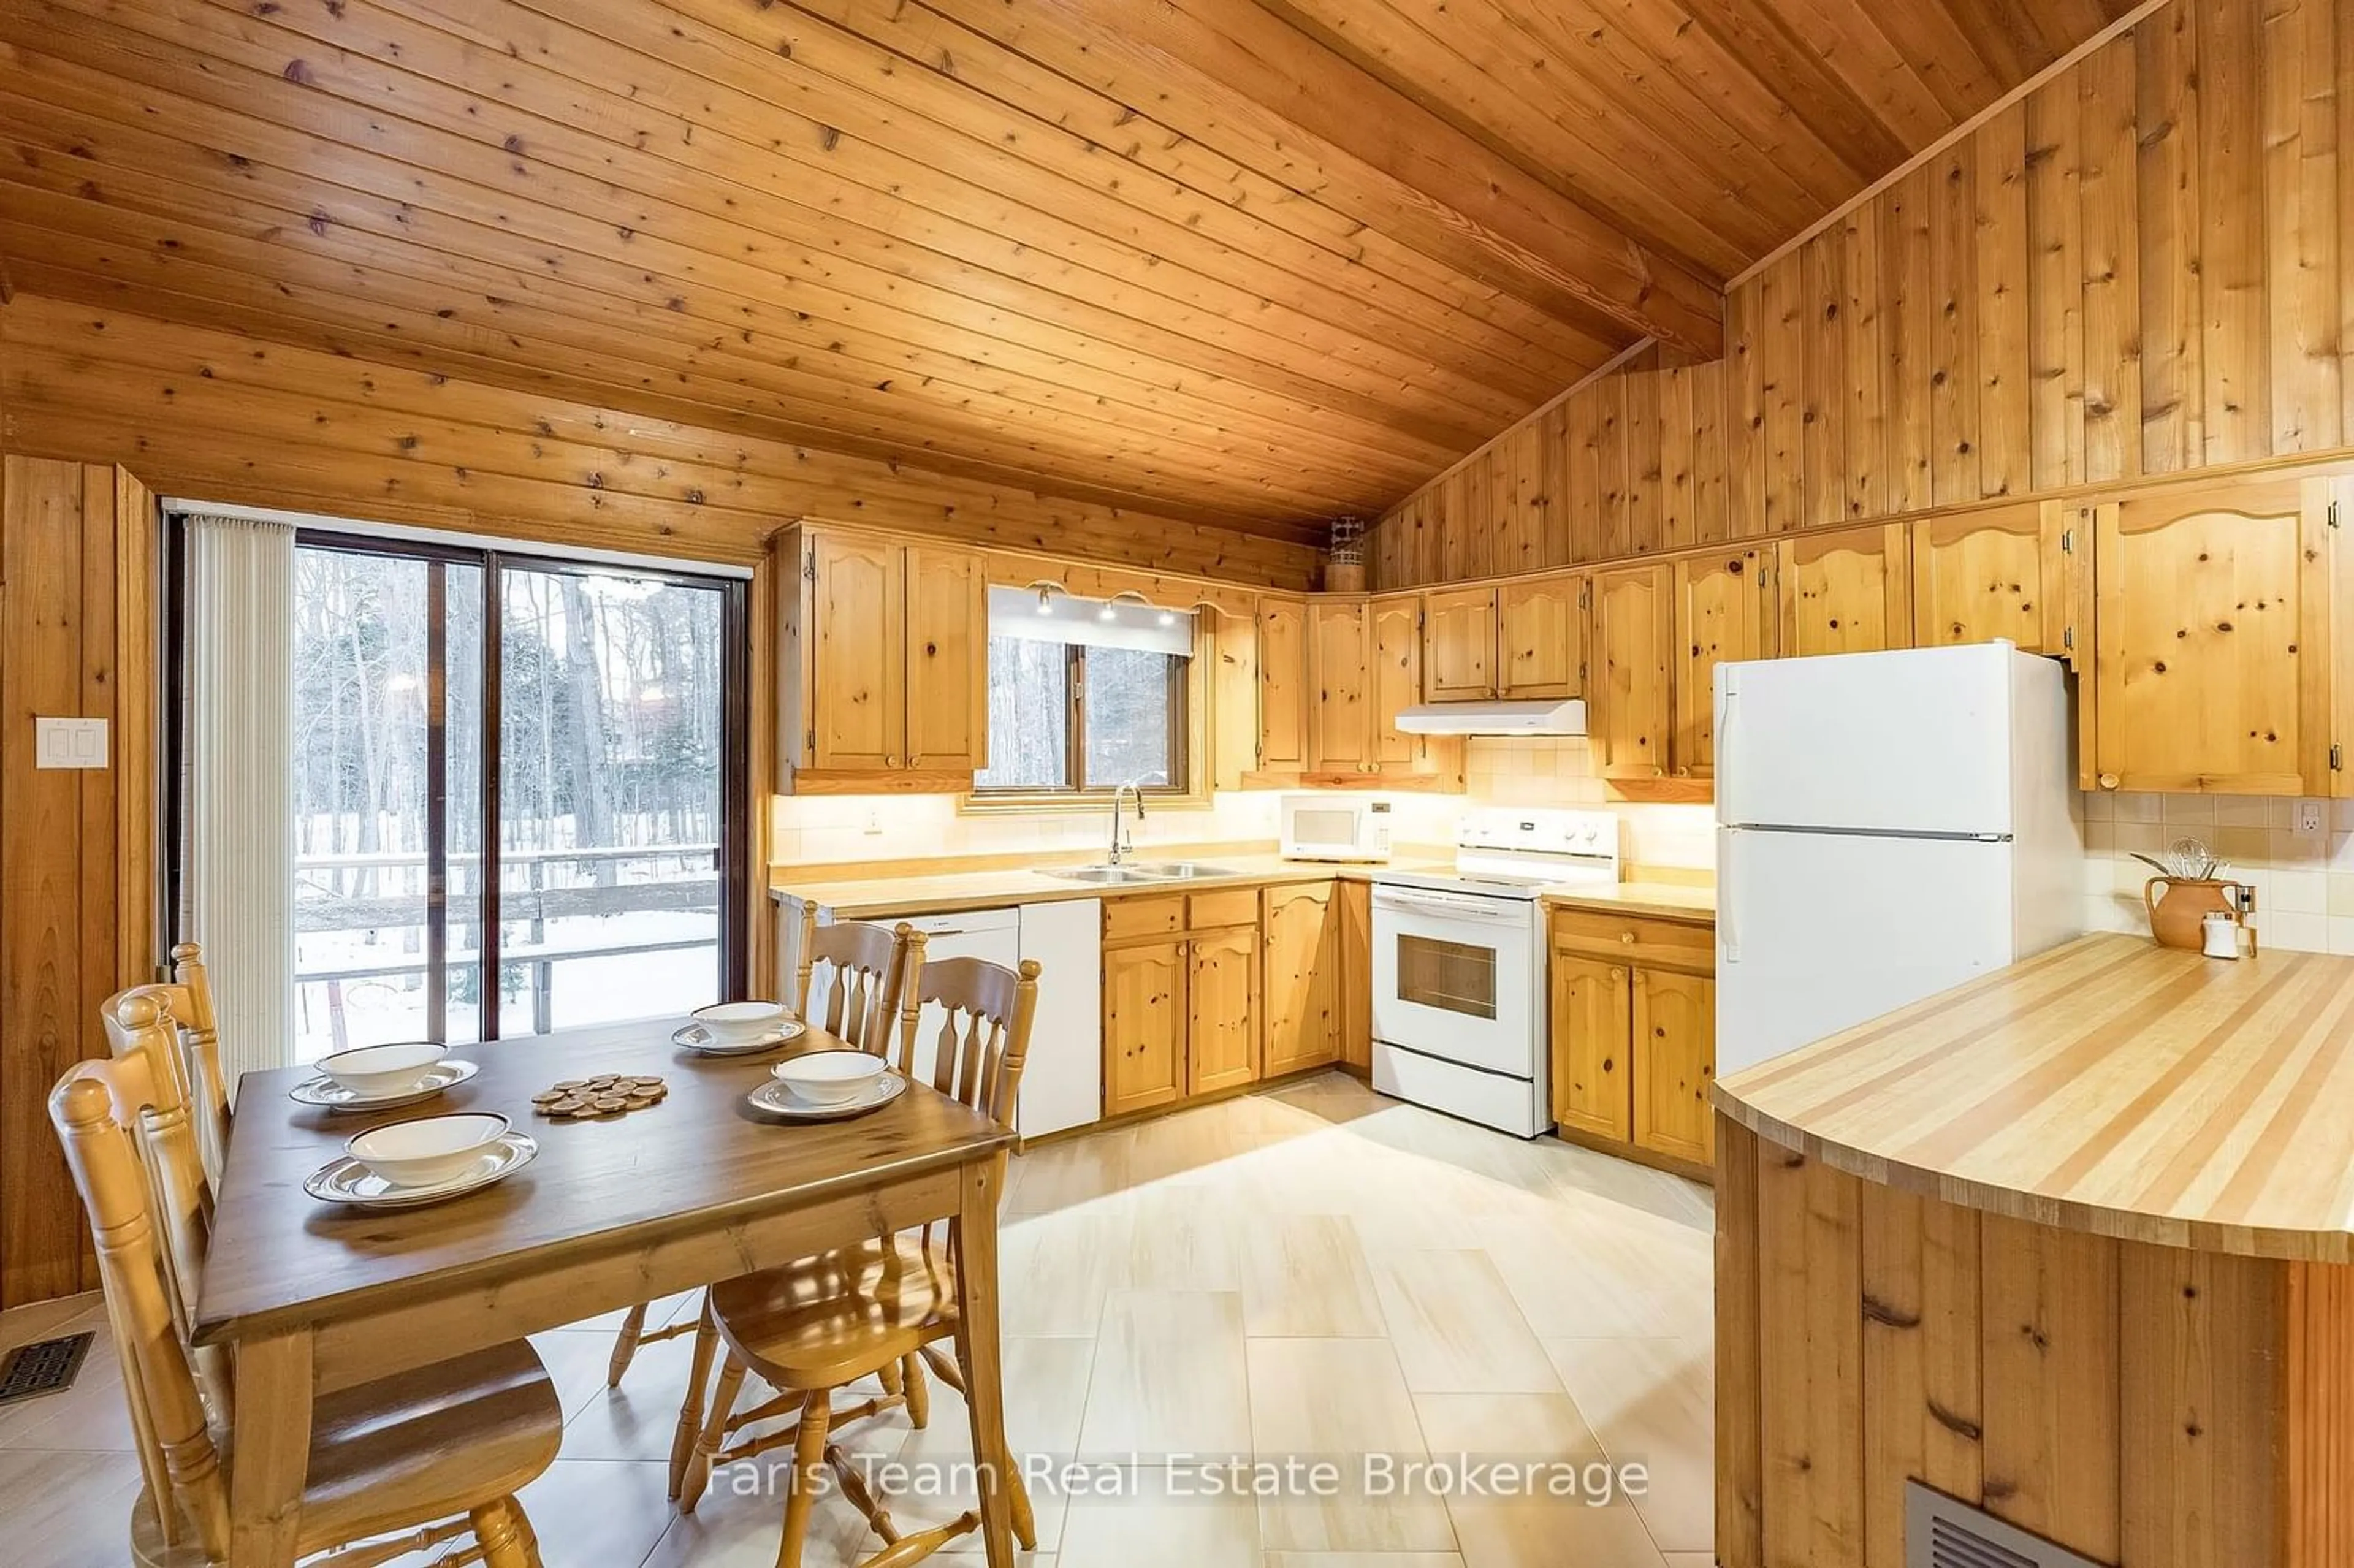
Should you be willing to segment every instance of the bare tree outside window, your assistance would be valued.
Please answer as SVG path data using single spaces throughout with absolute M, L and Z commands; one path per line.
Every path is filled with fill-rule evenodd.
M 1131 782 L 1157 791 L 1186 788 L 1190 675 L 1191 618 L 1146 607 L 1081 600 L 1031 600 L 1024 593 L 992 599 L 989 662 L 990 766 L 975 777 L 976 793 L 1100 793 Z

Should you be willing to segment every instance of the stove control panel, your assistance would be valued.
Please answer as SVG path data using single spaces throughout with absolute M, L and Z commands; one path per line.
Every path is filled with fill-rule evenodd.
M 1483 807 L 1467 812 L 1458 821 L 1456 841 L 1458 850 L 1490 854 L 1500 852 L 1601 858 L 1616 863 L 1619 854 L 1619 821 L 1614 813 L 1561 809 Z

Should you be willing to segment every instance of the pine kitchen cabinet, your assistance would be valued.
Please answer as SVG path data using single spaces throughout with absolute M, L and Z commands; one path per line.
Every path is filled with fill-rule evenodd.
M 1776 541 L 1776 567 L 1780 610 L 1778 653 L 1786 658 L 1912 647 L 1914 636 L 1910 534 L 1902 523 L 1796 535 Z
M 1423 696 L 1431 703 L 1490 699 L 1498 695 L 1498 588 L 1485 587 L 1426 594 L 1423 599 Z
M 2092 602 L 2093 654 L 2078 686 L 2079 751 L 2085 787 L 2110 789 L 2295 796 L 2331 793 L 2330 507 L 2338 485 L 2331 479 L 2287 477 L 2165 489 L 2079 511 L 2093 539 Z
M 1340 980 L 1341 946 L 1333 882 L 1328 880 L 1273 885 L 1261 890 L 1266 1009 L 1265 1075 L 1270 1076 L 1334 1063 L 1341 1055 Z
M 978 552 L 862 533 L 804 526 L 794 531 L 789 558 L 799 560 L 799 593 L 785 595 L 779 733 L 789 756 L 781 785 L 785 791 L 963 791 L 986 762 L 986 575 Z
M 1585 694 L 1587 657 L 1587 577 L 1579 572 L 1515 579 L 1496 588 L 1498 696 L 1506 700 L 1570 699 Z
M 1309 727 L 1309 771 L 1320 774 L 1365 774 L 1375 770 L 1370 609 L 1364 599 L 1320 599 L 1310 605 L 1308 617 L 1310 705 Z
M 1922 520 L 1911 525 L 1913 644 L 1925 649 L 2007 639 L 2024 651 L 2054 656 L 2067 654 L 2065 604 L 2060 560 L 2065 510 L 2056 503 L 2032 503 Z
M 1679 777 L 1711 778 L 1714 768 L 1713 672 L 1719 662 L 1772 658 L 1776 641 L 1771 556 L 1766 549 L 1753 546 L 1679 559 L 1673 567 L 1676 662 L 1673 677 L 1673 728 L 1668 749 L 1673 771 Z
M 1401 594 L 1369 597 L 1324 598 L 1312 601 L 1308 614 L 1310 676 L 1307 783 L 1361 788 L 1373 783 L 1432 785 L 1460 780 L 1464 750 L 1460 739 L 1408 735 L 1395 726 L 1399 711 L 1424 700 L 1425 647 L 1423 595 Z
M 1549 921 L 1550 1058 L 1553 1118 L 1566 1136 L 1705 1179 L 1713 1156 L 1711 1090 L 1714 1069 L 1714 936 L 1712 923 L 1559 907 Z
M 1589 661 L 1595 675 L 1589 695 L 1588 726 L 1596 776 L 1607 779 L 1654 779 L 1665 776 L 1670 768 L 1675 626 L 1672 566 L 1660 564 L 1596 572 L 1592 580 Z
M 1261 1075 L 1260 934 L 1258 895 L 1253 888 L 1231 888 L 1192 894 L 1159 894 L 1107 898 L 1103 905 L 1103 990 L 1104 1116 L 1109 1117 L 1161 1107 L 1187 1097 L 1257 1081 Z
M 1313 698 L 1310 672 L 1308 601 L 1299 598 L 1262 595 L 1257 607 L 1256 652 L 1259 701 L 1257 768 L 1267 773 L 1297 775 L 1307 770 Z

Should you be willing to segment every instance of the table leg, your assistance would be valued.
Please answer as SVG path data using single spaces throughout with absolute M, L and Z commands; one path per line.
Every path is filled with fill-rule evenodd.
M 313 1414 L 313 1343 L 307 1329 L 239 1344 L 235 1360 L 236 1442 L 231 1462 L 230 1512 L 233 1561 L 241 1568 L 291 1568 L 295 1562 Z
M 957 1224 L 957 1290 L 960 1329 L 958 1344 L 972 1430 L 972 1449 L 978 1463 L 981 1531 L 989 1568 L 1012 1568 L 1013 1554 L 1011 1524 L 1012 1459 L 1004 1435 L 997 1266 L 997 1213 L 1002 1162 L 995 1157 L 965 1165 Z

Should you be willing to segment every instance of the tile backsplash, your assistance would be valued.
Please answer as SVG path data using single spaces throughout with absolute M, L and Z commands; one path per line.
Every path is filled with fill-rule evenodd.
M 2296 832 L 2299 800 L 2282 799 L 2088 791 L 2083 797 L 2083 822 L 2086 849 L 2085 923 L 2088 929 L 2147 933 L 2148 927 L 2141 889 L 2154 870 L 2132 857 L 2136 852 L 2158 854 L 2177 839 L 2195 837 L 2228 864 L 2222 875 L 2250 885 L 2256 891 L 2256 923 L 2263 946 L 2285 949 L 2354 955 L 2354 801 L 2317 800 L 2322 831 L 2307 834 Z
M 962 814 L 953 796 L 779 796 L 771 799 L 772 863 L 782 865 L 946 856 L 1075 853 L 1100 848 L 1108 831 L 1107 811 Z M 1632 865 L 1708 872 L 1713 868 L 1712 813 L 1706 805 L 1657 805 L 1609 801 L 1593 771 L 1586 740 L 1542 737 L 1474 737 L 1468 744 L 1465 795 L 1395 792 L 1394 838 L 1402 847 L 1450 844 L 1457 815 L 1469 804 L 1606 808 L 1622 821 L 1622 856 Z M 1135 832 L 1140 848 L 1161 844 L 1268 843 L 1278 835 L 1278 791 L 1225 791 L 1207 809 L 1153 808 Z

